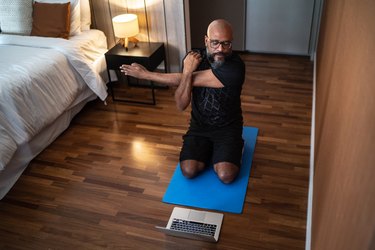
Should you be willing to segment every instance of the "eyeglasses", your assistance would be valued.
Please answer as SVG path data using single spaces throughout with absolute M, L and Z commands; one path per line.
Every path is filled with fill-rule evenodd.
M 232 46 L 232 41 L 227 41 L 211 40 L 209 37 L 208 40 L 209 38 L 210 47 L 214 49 L 216 49 L 221 45 L 223 49 L 230 49 Z

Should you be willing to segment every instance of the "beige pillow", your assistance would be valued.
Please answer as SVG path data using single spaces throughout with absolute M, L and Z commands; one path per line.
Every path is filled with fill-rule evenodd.
M 33 36 L 58 37 L 68 39 L 70 31 L 70 2 L 61 4 L 43 3 L 35 2 L 33 6 L 33 21 L 31 35 Z

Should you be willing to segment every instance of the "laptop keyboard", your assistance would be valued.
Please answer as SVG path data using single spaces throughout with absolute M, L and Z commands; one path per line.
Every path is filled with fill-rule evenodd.
M 178 231 L 192 233 L 210 236 L 214 236 L 215 234 L 216 229 L 216 225 L 212 224 L 207 224 L 198 222 L 190 221 L 179 219 L 173 219 L 171 226 L 171 229 Z

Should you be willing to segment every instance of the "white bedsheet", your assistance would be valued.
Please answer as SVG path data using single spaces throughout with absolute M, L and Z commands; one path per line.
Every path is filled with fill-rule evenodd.
M 0 157 L 0 173 L 16 149 L 15 146 L 25 144 L 66 110 L 74 104 L 77 97 L 86 88 L 85 83 L 103 101 L 107 96 L 106 86 L 98 71 L 98 58 L 103 57 L 106 50 L 106 39 L 103 33 L 95 30 L 91 30 L 74 37 L 70 40 L 51 38 L 8 35 L 0 34 Z
M 0 127 L 0 173 L 2 171 L 12 158 L 17 148 L 16 142 L 15 142 L 4 128 Z
M 8 51 L 6 47 L 9 45 L 18 45 L 17 47 L 48 48 L 61 52 L 67 58 L 69 62 L 78 72 L 92 91 L 98 95 L 103 100 L 106 98 L 107 94 L 105 85 L 97 72 L 95 72 L 92 66 L 94 60 L 105 53 L 106 45 L 102 39 L 96 39 L 90 32 L 84 32 L 83 34 L 74 36 L 69 40 L 58 38 L 53 38 L 30 36 L 24 36 L 0 34 L 0 63 L 5 59 L 6 64 L 8 59 L 13 57 L 17 51 Z M 5 74 L 6 68 L 0 70 L 0 75 Z M 98 38 L 101 32 L 96 33 Z M 22 56 L 22 50 L 18 54 Z

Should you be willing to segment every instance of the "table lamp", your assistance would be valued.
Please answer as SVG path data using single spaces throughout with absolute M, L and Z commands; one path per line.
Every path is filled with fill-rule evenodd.
M 116 37 L 120 38 L 120 44 L 121 42 L 127 51 L 128 49 L 128 45 L 129 37 L 132 37 L 138 34 L 139 32 L 138 20 L 137 15 L 133 14 L 123 14 L 116 16 L 112 19 L 114 31 Z

